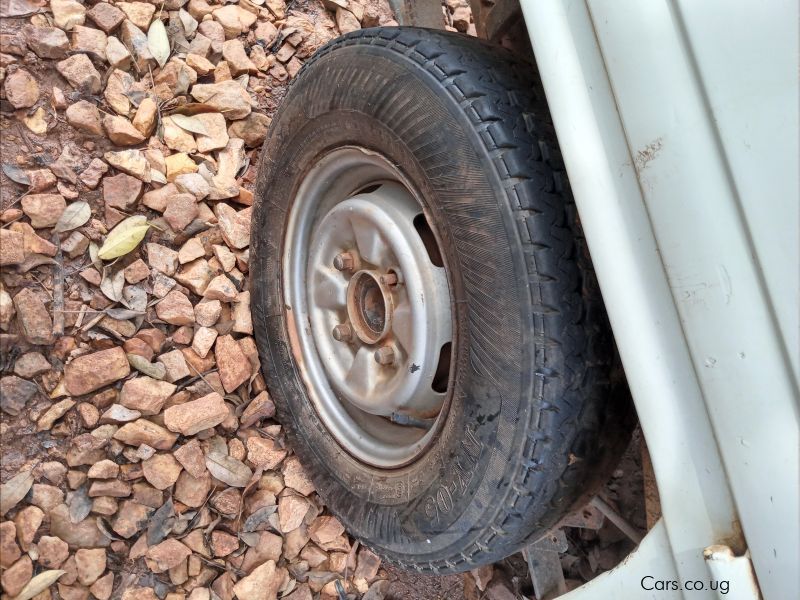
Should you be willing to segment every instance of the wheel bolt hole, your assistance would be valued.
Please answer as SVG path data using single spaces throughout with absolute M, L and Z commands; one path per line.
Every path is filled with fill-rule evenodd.
M 431 386 L 434 391 L 438 393 L 445 393 L 448 388 L 452 357 L 452 342 L 446 342 L 440 350 L 435 374 Z
M 429 256 L 430 261 L 434 266 L 443 267 L 444 265 L 436 237 L 424 214 L 420 213 L 413 219 L 413 224 Z

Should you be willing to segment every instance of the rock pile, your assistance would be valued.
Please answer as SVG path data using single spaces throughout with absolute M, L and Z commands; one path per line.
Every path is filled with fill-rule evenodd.
M 285 86 L 317 48 L 340 33 L 364 26 L 393 23 L 386 3 L 341 0 L 332 8 L 313 2 L 296 4 L 282 0 L 192 1 L 15 0 L 3 4 L 0 43 L 2 190 L 0 194 L 0 303 L 2 480 L 0 526 L 0 581 L 5 597 L 22 599 L 227 600 L 339 598 L 339 588 L 355 597 L 383 598 L 387 582 L 378 557 L 349 539 L 340 523 L 328 514 L 284 436 L 262 378 L 249 309 L 248 273 L 252 188 L 258 152 Z

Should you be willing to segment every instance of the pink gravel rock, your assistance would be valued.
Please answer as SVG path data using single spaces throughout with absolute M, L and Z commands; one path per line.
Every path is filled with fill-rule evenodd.
M 42 566 L 48 569 L 56 569 L 69 557 L 69 549 L 67 543 L 57 537 L 51 536 L 42 536 L 38 541 L 37 546 L 39 554 L 38 561 Z
M 155 415 L 160 412 L 166 400 L 175 392 L 176 386 L 170 382 L 160 381 L 146 376 L 142 376 L 126 381 L 121 390 L 119 403 L 129 409 L 138 411 L 143 415 Z
M 234 391 L 243 383 L 249 379 L 251 371 L 250 364 L 246 356 L 242 350 L 238 342 L 230 335 L 226 335 L 218 338 L 215 345 L 215 357 L 223 387 L 229 393 Z
M 171 538 L 165 540 L 157 545 L 150 547 L 145 555 L 148 566 L 154 573 L 161 573 L 177 566 L 187 559 L 192 553 L 189 548 L 177 540 Z
M 114 439 L 129 445 L 138 446 L 145 444 L 159 450 L 169 450 L 174 444 L 177 439 L 177 435 L 158 425 L 142 418 L 126 424 L 119 429 L 113 436 Z
M 166 295 L 156 306 L 156 313 L 159 319 L 167 323 L 174 325 L 190 325 L 194 323 L 194 312 L 192 304 L 185 294 L 178 291 L 173 290 Z
M 31 226 L 36 229 L 43 228 L 47 228 L 55 226 L 66 207 L 66 203 L 64 197 L 59 194 L 32 194 L 23 197 L 21 201 L 22 210 L 31 219 Z
M 106 553 L 105 549 L 100 548 L 96 549 L 79 549 L 75 554 L 75 558 L 78 580 L 81 585 L 88 586 L 92 585 L 103 573 L 106 567 Z
M 145 479 L 154 487 L 159 490 L 165 490 L 174 484 L 177 480 L 182 470 L 180 463 L 170 454 L 157 454 L 147 460 L 143 461 L 142 466 Z
M 94 391 L 125 377 L 130 373 L 130 366 L 124 351 L 121 347 L 115 347 L 110 349 L 78 357 L 69 363 L 65 369 L 65 381 L 67 390 L 74 396 L 79 396 Z
M 49 311 L 39 295 L 30 288 L 25 288 L 16 294 L 13 301 L 17 316 L 17 320 L 20 326 L 20 331 L 31 344 L 46 345 L 53 343 L 52 326 L 53 326 Z
M 185 436 L 192 435 L 220 424 L 229 416 L 230 412 L 222 397 L 216 391 L 201 398 L 168 408 L 164 413 L 164 423 L 169 430 L 180 433 Z
M 271 559 L 253 570 L 251 574 L 239 580 L 233 587 L 235 594 L 239 600 L 276 600 L 278 591 L 282 588 L 288 578 L 288 572 L 283 568 L 276 568 L 276 563 Z

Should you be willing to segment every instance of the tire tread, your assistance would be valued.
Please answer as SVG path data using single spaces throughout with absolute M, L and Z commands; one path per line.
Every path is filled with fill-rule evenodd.
M 526 442 L 521 445 L 512 476 L 498 494 L 502 499 L 492 518 L 473 531 L 471 546 L 435 560 L 409 562 L 407 558 L 383 556 L 403 568 L 434 574 L 461 571 L 505 557 L 526 542 L 520 539 L 519 531 L 542 532 L 579 499 L 579 490 L 586 489 L 586 473 L 565 460 L 553 465 L 552 456 L 565 452 L 582 457 L 581 448 L 596 446 L 604 431 L 603 402 L 612 392 L 608 375 L 616 361 L 610 331 L 578 219 L 541 82 L 537 79 L 535 66 L 519 59 L 493 45 L 461 35 L 415 28 L 377 28 L 355 31 L 325 45 L 304 65 L 300 75 L 329 53 L 354 45 L 381 46 L 407 57 L 433 76 L 458 104 L 478 134 L 501 179 L 515 219 L 526 262 L 534 322 L 539 322 L 534 343 L 543 348 L 558 348 L 563 356 L 564 372 L 542 367 L 535 373 L 542 386 L 558 381 L 565 391 L 558 408 L 544 401 L 540 410 L 530 410 Z M 530 523 L 530 506 L 534 502 L 548 506 L 535 523 Z M 561 419 L 550 436 L 541 431 L 542 423 L 547 418 Z

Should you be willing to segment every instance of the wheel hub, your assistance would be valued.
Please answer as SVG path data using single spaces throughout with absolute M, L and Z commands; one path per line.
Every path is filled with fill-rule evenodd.
M 375 344 L 386 338 L 391 329 L 393 304 L 390 290 L 381 280 L 381 273 L 369 270 L 361 270 L 354 274 L 350 280 L 347 291 L 347 311 L 350 323 L 355 333 L 361 341 L 367 344 Z

